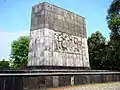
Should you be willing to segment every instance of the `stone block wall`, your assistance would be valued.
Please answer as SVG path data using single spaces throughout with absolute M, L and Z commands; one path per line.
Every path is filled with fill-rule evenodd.
M 25 76 L 20 75 L 18 76 L 3 76 L 1 77 L 0 75 L 0 90 L 46 90 L 46 88 L 62 87 L 66 86 L 79 85 L 85 84 L 100 83 L 111 82 L 120 81 L 120 75 L 118 74 L 96 74 L 98 75 L 92 74 L 93 75 L 88 74 L 86 75 L 64 75 L 48 76 L 40 76 L 36 75 L 32 76 L 31 75 Z
M 28 62 L 28 66 L 61 66 L 80 67 L 90 67 L 89 64 L 88 49 L 86 36 L 85 19 L 82 17 L 78 15 L 64 9 L 58 7 L 54 5 L 47 3 L 42 3 L 37 5 L 32 8 L 32 17 L 31 22 L 30 39 L 29 49 Z

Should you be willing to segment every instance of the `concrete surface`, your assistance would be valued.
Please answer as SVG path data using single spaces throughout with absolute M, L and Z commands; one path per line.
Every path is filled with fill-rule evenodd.
M 73 86 L 66 87 L 56 88 L 46 89 L 49 90 L 120 90 L 120 82 L 110 82 L 112 83 L 108 83 L 94 84 L 89 84 L 85 85 Z
M 28 62 L 27 66 L 30 67 L 42 66 L 61 67 L 85 67 L 90 68 L 89 60 L 88 49 L 86 34 L 86 29 L 85 18 L 78 15 L 67 10 L 61 8 L 55 5 L 43 2 L 32 7 L 31 23 L 30 34 L 29 52 L 28 57 Z

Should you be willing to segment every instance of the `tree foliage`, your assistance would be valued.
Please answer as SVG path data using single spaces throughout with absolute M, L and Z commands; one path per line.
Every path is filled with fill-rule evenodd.
M 106 49 L 105 41 L 105 37 L 103 37 L 103 35 L 98 31 L 97 31 L 91 35 L 92 36 L 88 38 L 88 42 L 89 54 L 90 65 L 92 69 L 101 69 L 102 67 L 102 61 L 103 61 L 105 57 L 106 52 L 105 48 Z
M 120 0 L 113 0 L 113 1 L 108 10 L 107 20 L 109 29 L 111 30 L 111 40 L 120 40 Z
M 10 69 L 9 65 L 9 61 L 5 61 L 5 59 L 4 59 L 0 61 L 0 70 Z
M 113 1 L 110 6 L 108 10 L 107 20 L 109 29 L 111 30 L 110 36 L 110 40 L 108 44 L 107 52 L 106 56 L 106 60 L 105 60 L 103 65 L 109 69 L 116 70 L 120 70 L 120 0 L 113 0 Z
M 11 45 L 11 57 L 12 61 L 10 62 L 12 62 L 11 66 L 13 67 L 11 68 L 18 69 L 23 68 L 21 67 L 27 64 L 28 54 L 28 52 L 29 40 L 28 36 L 22 36 L 20 37 L 16 40 L 13 41 Z

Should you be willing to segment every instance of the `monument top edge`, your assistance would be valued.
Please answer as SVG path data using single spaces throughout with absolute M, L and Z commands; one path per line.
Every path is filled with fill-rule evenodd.
M 45 5 L 45 4 L 54 6 L 55 7 L 59 8 L 68 12 L 76 15 L 84 19 L 86 18 L 82 16 L 69 10 L 63 8 L 56 5 L 52 4 L 48 2 L 42 2 L 37 4 L 36 3 L 33 7 L 32 5 L 33 8 L 40 5 Z

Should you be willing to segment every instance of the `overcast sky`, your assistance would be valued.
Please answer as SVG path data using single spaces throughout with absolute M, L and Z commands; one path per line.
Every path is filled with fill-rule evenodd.
M 29 35 L 30 26 L 31 14 L 31 9 L 33 5 L 37 4 L 40 0 L 0 0 L 0 59 L 4 58 L 8 58 L 10 54 L 10 48 L 11 42 L 19 37 L 19 36 L 24 35 Z M 85 17 L 86 21 L 87 32 L 87 36 L 89 36 L 97 30 L 99 30 L 107 39 L 109 36 L 109 30 L 107 26 L 106 20 L 105 19 L 107 14 L 107 10 L 112 1 L 113 0 L 42 0 L 43 1 L 47 1 L 51 3 L 59 6 L 66 9 L 76 13 L 84 17 Z

